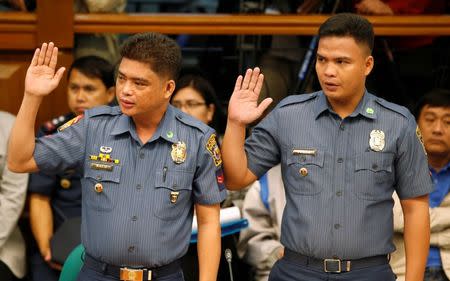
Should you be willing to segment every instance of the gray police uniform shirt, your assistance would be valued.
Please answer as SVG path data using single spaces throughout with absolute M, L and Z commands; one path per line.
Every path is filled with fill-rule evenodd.
M 281 162 L 287 202 L 282 221 L 281 242 L 287 248 L 302 254 L 318 258 L 328 258 L 355 259 L 390 253 L 395 250 L 392 240 L 393 233 L 392 196 L 394 189 L 402 199 L 415 197 L 427 194 L 433 190 L 423 145 L 414 118 L 406 108 L 388 102 L 366 92 L 354 112 L 343 120 L 331 109 L 323 92 L 316 92 L 311 94 L 291 96 L 285 99 L 263 120 L 253 130 L 245 145 L 249 169 L 259 178 L 271 167 Z
M 155 267 L 167 264 L 183 256 L 187 250 L 191 234 L 194 203 L 207 205 L 219 203 L 225 199 L 226 195 L 223 179 L 220 154 L 213 129 L 169 105 L 167 110 L 152 138 L 143 145 L 139 139 L 132 119 L 121 113 L 119 107 L 109 107 L 105 106 L 86 111 L 84 117 L 73 120 L 71 125 L 54 135 L 37 139 L 34 156 L 40 170 L 57 172 L 78 166 L 83 168 L 82 189 L 82 242 L 88 254 L 110 264 Z

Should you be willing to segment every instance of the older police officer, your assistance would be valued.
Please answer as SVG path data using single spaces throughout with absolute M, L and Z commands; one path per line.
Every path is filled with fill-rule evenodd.
M 285 249 L 284 257 L 276 263 L 268 280 L 296 281 L 335 280 L 396 280 L 388 263 L 387 255 L 395 250 L 393 243 L 392 194 L 395 189 L 401 198 L 405 221 L 405 235 L 407 259 L 407 280 L 422 280 L 429 241 L 428 194 L 432 188 L 425 155 L 414 118 L 406 109 L 369 94 L 365 89 L 365 79 L 373 67 L 373 58 L 370 54 L 374 36 L 371 24 L 360 16 L 352 14 L 338 14 L 328 19 L 320 26 L 316 68 L 322 91 L 306 95 L 292 96 L 285 99 L 258 125 L 244 144 L 245 126 L 260 116 L 271 101 L 267 98 L 258 106 L 256 102 L 262 85 L 263 77 L 258 68 L 247 71 L 245 77 L 239 76 L 229 105 L 228 123 L 222 147 L 227 188 L 245 186 L 262 175 L 271 167 L 281 162 L 283 180 L 286 192 L 286 207 L 283 214 L 281 241 Z
M 221 166 L 222 162 L 213 129 L 168 105 L 181 63 L 181 52 L 175 42 L 166 36 L 154 33 L 145 33 L 130 37 L 123 45 L 116 83 L 116 94 L 120 107 L 102 107 L 85 111 L 84 117 L 77 117 L 63 126 L 58 134 L 33 141 L 33 123 L 42 98 L 56 87 L 63 73 L 63 67 L 55 72 L 58 50 L 52 43 L 44 44 L 35 53 L 27 73 L 24 98 L 11 138 L 9 164 L 13 171 L 35 171 L 39 169 L 55 172 L 78 166 L 83 168 L 82 191 L 82 242 L 86 249 L 86 258 L 78 280 L 183 280 L 179 260 L 187 250 L 190 237 L 194 203 L 198 219 L 200 280 L 215 280 L 220 256 L 219 203 L 226 197 Z

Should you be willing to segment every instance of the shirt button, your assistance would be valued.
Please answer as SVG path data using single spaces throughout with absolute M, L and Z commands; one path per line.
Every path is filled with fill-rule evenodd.
M 337 161 L 338 163 L 342 163 L 343 162 L 343 158 L 338 158 Z
M 128 252 L 131 252 L 129 253 L 134 252 L 135 248 L 134 246 L 130 246 L 128 249 Z
M 139 191 L 142 187 L 142 185 L 141 184 L 137 184 L 136 187 Z
M 338 197 L 342 196 L 342 191 L 337 191 L 336 194 Z
M 140 152 L 139 156 L 141 159 L 145 158 L 145 153 L 144 152 Z
M 335 224 L 334 227 L 336 229 L 338 229 L 342 226 L 339 224 Z
M 344 130 L 345 128 L 344 124 L 341 124 L 339 127 L 340 130 Z
M 378 167 L 378 165 L 374 163 L 372 166 L 373 169 L 377 169 Z
M 132 216 L 132 221 L 137 221 L 137 216 Z

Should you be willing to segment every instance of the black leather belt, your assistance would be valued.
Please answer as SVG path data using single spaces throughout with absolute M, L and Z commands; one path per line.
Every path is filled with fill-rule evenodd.
M 322 259 L 306 256 L 288 249 L 286 247 L 284 254 L 284 258 L 289 261 L 312 268 L 319 271 L 335 273 L 348 272 L 354 270 L 386 264 L 390 261 L 389 260 L 388 255 L 382 255 L 352 260 L 343 260 L 336 258 Z
M 136 268 L 124 266 L 119 266 L 108 264 L 98 260 L 86 253 L 85 255 L 84 264 L 90 268 L 96 271 L 104 274 L 109 275 L 120 280 L 139 281 L 150 280 L 154 280 L 159 277 L 163 277 L 174 273 L 181 270 L 181 260 L 179 259 L 172 262 L 166 265 L 160 267 L 154 268 Z

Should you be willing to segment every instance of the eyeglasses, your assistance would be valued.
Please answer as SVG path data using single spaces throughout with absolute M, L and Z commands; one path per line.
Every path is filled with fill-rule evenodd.
M 204 102 L 198 102 L 193 100 L 189 100 L 185 102 L 177 101 L 173 101 L 172 104 L 175 107 L 179 109 L 181 109 L 184 107 L 187 109 L 194 109 L 198 107 L 207 104 Z

